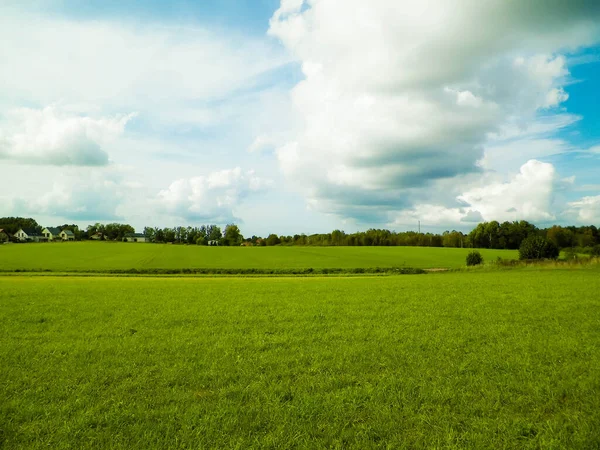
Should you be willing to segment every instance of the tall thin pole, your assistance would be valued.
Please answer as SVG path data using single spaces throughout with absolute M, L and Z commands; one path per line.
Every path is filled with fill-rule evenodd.
M 418 233 L 421 234 L 420 225 L 420 219 L 418 222 Z

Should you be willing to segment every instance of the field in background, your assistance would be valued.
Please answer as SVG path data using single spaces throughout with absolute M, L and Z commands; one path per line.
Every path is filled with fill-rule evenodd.
M 85 242 L 70 243 L 16 244 L 0 245 L 0 270 L 34 270 L 47 269 L 58 272 L 64 271 L 152 269 L 207 268 L 258 269 L 343 268 L 389 267 L 440 268 L 455 268 L 464 266 L 468 249 L 413 247 L 214 247 L 157 244 Z M 517 251 L 495 250 L 480 250 L 485 260 L 491 261 L 499 257 L 506 259 L 517 259 Z
M 600 447 L 600 273 L 597 266 L 579 269 L 483 271 L 377 278 L 225 278 L 207 279 L 35 277 L 20 276 L 0 277 L 0 447 L 13 448 L 353 448 L 596 448 Z M 208 249 L 178 247 L 81 245 L 78 251 L 138 251 L 138 264 L 144 251 L 185 255 L 254 254 L 275 255 L 330 254 L 339 266 L 344 249 Z M 65 251 L 70 245 L 14 246 L 10 251 Z M 407 255 L 412 249 L 374 249 L 372 255 Z

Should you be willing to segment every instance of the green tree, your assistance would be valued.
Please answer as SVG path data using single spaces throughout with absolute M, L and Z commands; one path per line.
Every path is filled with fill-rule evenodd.
M 519 249 L 519 259 L 522 260 L 556 259 L 559 255 L 559 249 L 553 242 L 543 237 L 535 235 L 531 235 L 523 241 Z
M 0 228 L 11 234 L 15 234 L 20 228 L 34 228 L 37 232 L 41 232 L 42 228 L 33 218 L 11 217 L 2 217 L 0 220 Z
M 220 241 L 222 237 L 221 228 L 215 225 L 211 225 L 207 227 L 207 240 L 213 240 Z
M 225 227 L 224 236 L 224 245 L 231 246 L 238 246 L 243 242 L 243 237 L 238 226 L 234 224 L 229 224 Z
M 272 246 L 280 244 L 280 240 L 279 237 L 275 234 L 271 234 L 267 237 L 266 241 L 266 245 L 268 246 Z

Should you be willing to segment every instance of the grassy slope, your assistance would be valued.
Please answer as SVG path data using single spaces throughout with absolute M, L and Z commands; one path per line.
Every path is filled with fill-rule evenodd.
M 0 277 L 0 447 L 13 448 L 327 448 L 599 448 L 600 436 L 600 272 L 596 269 L 454 273 L 386 278 L 306 279 L 207 279 Z
M 55 271 L 83 270 L 175 268 L 341 268 L 404 266 L 422 268 L 445 267 L 451 268 L 464 266 L 468 249 L 427 248 L 417 247 L 292 247 L 214 248 L 195 246 L 148 244 L 83 242 L 79 243 L 68 243 L 13 245 L 0 245 L 0 270 L 31 269 L 51 269 Z M 517 251 L 481 250 L 485 259 L 506 258 L 517 258 Z

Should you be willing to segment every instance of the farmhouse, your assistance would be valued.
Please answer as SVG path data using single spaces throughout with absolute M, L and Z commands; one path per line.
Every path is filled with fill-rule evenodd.
M 124 236 L 126 241 L 129 242 L 147 242 L 146 236 L 142 233 L 126 233 Z
M 208 242 L 208 246 L 217 246 L 219 245 L 219 241 L 217 240 L 209 240 Z
M 65 241 L 74 241 L 75 239 L 74 233 L 70 230 L 62 230 L 59 235 L 62 240 Z
M 45 238 L 41 235 L 38 231 L 33 228 L 20 228 L 15 235 L 15 236 L 19 241 L 24 242 L 30 241 L 31 242 L 41 242 L 39 241 Z
M 97 232 L 90 236 L 91 241 L 92 240 L 103 240 L 104 238 L 104 237 L 103 233 L 99 232 Z
M 12 236 L 6 230 L 0 229 L 0 243 L 10 242 Z
M 50 241 L 61 239 L 60 234 L 61 230 L 59 228 L 53 227 L 47 227 L 42 230 L 42 234 L 45 239 L 45 240 Z

